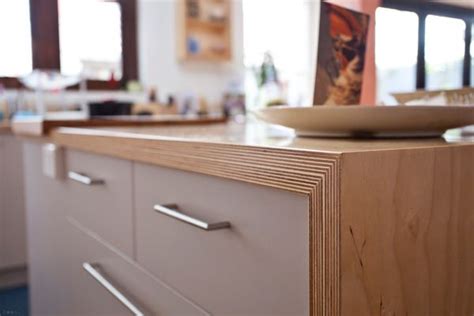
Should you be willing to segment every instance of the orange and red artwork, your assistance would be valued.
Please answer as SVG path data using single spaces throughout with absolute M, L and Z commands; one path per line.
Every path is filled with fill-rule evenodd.
M 323 2 L 321 7 L 320 28 L 316 80 L 314 98 L 314 104 L 319 105 L 355 105 L 360 104 L 367 38 L 370 16 L 331 4 Z

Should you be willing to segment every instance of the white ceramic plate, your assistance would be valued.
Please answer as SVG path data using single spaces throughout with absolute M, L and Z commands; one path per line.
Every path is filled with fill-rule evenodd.
M 334 107 L 326 106 L 304 107 L 299 108 L 283 106 L 263 109 L 256 112 L 257 117 L 265 121 L 294 129 L 298 136 L 345 137 L 439 137 L 449 129 L 461 127 L 474 124 L 474 106 L 346 106 Z

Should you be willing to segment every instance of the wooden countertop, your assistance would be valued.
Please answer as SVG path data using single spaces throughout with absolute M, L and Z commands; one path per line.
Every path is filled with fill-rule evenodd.
M 242 124 L 230 123 L 188 126 L 116 127 L 74 128 L 62 127 L 54 130 L 51 134 L 52 140 L 63 145 L 73 147 L 80 143 L 84 146 L 96 152 L 101 152 L 102 144 L 106 139 L 108 150 L 119 152 L 124 144 L 136 147 L 138 155 L 142 146 L 146 147 L 150 144 L 168 143 L 221 145 L 254 148 L 268 148 L 308 152 L 340 154 L 354 152 L 394 150 L 420 148 L 430 148 L 454 146 L 474 145 L 474 137 L 463 136 L 458 132 L 453 132 L 440 139 L 384 139 L 380 140 L 374 139 L 334 139 L 296 138 L 291 130 L 276 127 L 261 123 L 248 123 Z

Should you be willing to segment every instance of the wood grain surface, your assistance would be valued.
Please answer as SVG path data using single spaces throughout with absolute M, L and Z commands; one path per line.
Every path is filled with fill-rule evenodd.
M 357 139 L 337 138 L 304 138 L 296 137 L 291 129 L 284 129 L 270 125 L 254 123 L 250 122 L 246 124 L 235 123 L 231 122 L 218 124 L 189 124 L 183 123 L 179 125 L 170 124 L 162 126 L 118 126 L 96 127 L 83 127 L 79 128 L 67 127 L 55 129 L 52 133 L 67 136 L 72 139 L 78 137 L 87 137 L 93 146 L 94 138 L 90 136 L 101 136 L 106 137 L 112 142 L 119 143 L 123 139 L 148 140 L 181 142 L 182 141 L 218 144 L 229 144 L 242 146 L 280 148 L 290 151 L 301 151 L 321 153 L 343 153 L 373 151 L 410 149 L 467 146 L 474 144 L 474 138 L 467 136 L 463 136 L 460 130 L 456 130 L 452 133 L 447 134 L 442 138 L 415 138 L 379 139 L 361 138 Z
M 454 148 L 440 148 L 429 150 L 413 150 L 391 151 L 344 155 L 342 163 L 341 202 L 341 287 L 342 315 L 474 315 L 474 146 Z

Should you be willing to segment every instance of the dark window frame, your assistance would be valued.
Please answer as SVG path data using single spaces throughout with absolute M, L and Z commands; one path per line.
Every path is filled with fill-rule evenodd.
M 427 89 L 426 70 L 426 64 L 425 59 L 426 53 L 425 46 L 426 24 L 426 17 L 429 15 L 435 15 L 460 19 L 463 20 L 466 25 L 465 41 L 466 41 L 463 65 L 463 87 L 467 87 L 474 86 L 474 82 L 471 82 L 471 63 L 472 57 L 470 53 L 470 48 L 472 36 L 472 27 L 474 23 L 474 10 L 453 5 L 432 2 L 425 0 L 382 0 L 382 7 L 414 12 L 418 15 L 419 19 L 418 41 L 418 52 L 416 76 L 416 89 Z
M 60 70 L 60 54 L 59 31 L 58 0 L 30 0 L 30 12 L 33 64 L 33 69 L 45 69 Z M 120 5 L 121 9 L 122 53 L 122 77 L 118 85 L 113 88 L 108 81 L 94 80 L 87 80 L 87 88 L 93 90 L 104 90 L 124 88 L 127 82 L 133 80 L 138 80 L 138 63 L 137 40 L 137 0 L 113 0 Z M 12 77 L 0 77 L 0 83 L 7 88 L 21 88 L 22 86 L 18 78 Z

